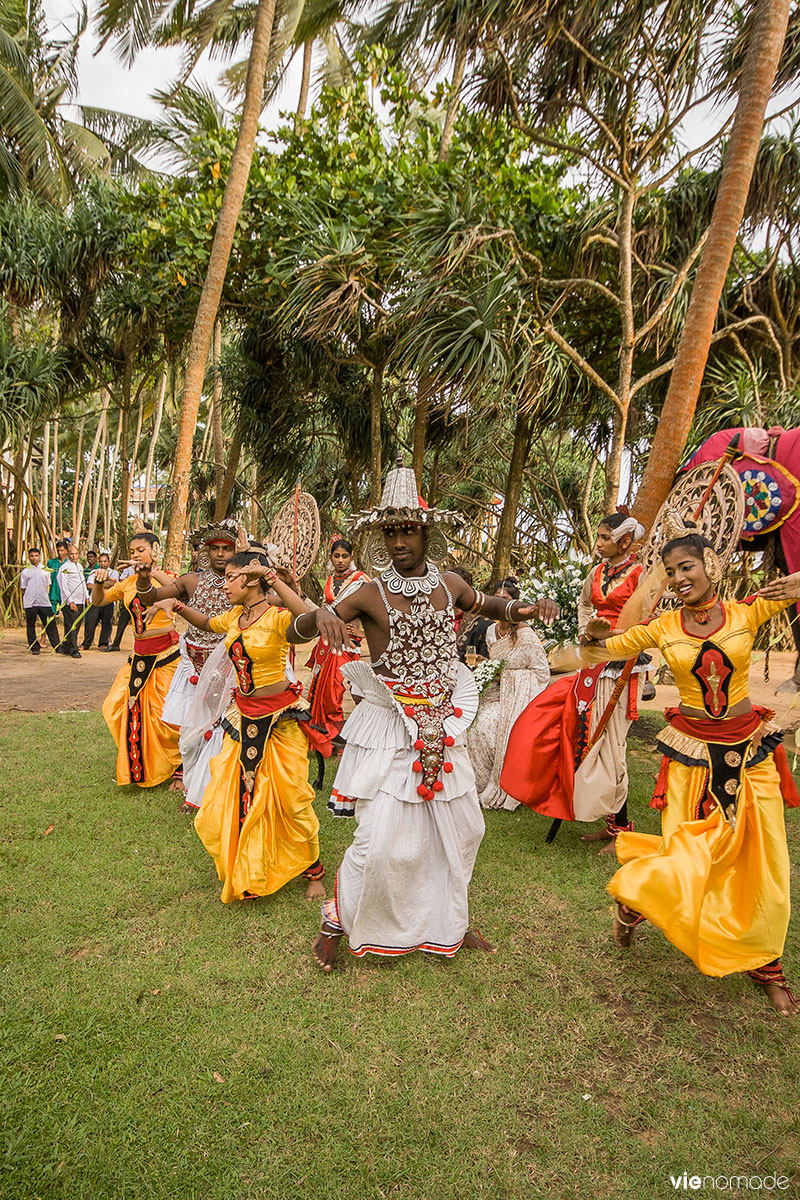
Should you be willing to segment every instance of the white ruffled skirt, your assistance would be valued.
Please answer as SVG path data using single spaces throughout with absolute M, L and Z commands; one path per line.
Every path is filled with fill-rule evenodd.
M 458 950 L 469 926 L 468 887 L 485 827 L 464 737 L 477 708 L 477 692 L 470 672 L 459 664 L 453 671 L 452 703 L 462 715 L 445 718 L 445 730 L 456 742 L 444 752 L 453 769 L 441 775 L 443 789 L 429 802 L 417 794 L 419 776 L 414 772 L 416 727 L 390 692 L 364 662 L 343 667 L 354 693 L 363 697 L 343 727 L 344 748 L 329 807 L 336 815 L 356 815 L 357 831 L 337 874 L 334 898 L 323 907 L 324 918 L 338 923 L 348 937 L 350 951 L 359 956 L 370 953 L 393 956 L 420 950 L 451 956 Z

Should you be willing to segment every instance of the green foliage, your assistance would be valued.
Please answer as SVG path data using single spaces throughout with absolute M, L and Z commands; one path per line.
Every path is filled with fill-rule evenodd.
M 223 907 L 212 863 L 166 787 L 122 795 L 111 780 L 113 745 L 99 713 L 60 715 L 2 715 L 7 802 L 2 812 L 0 892 L 5 912 L 0 981 L 3 1002 L 2 1189 L 8 1195 L 115 1200 L 124 1195 L 192 1200 L 323 1200 L 445 1200 L 614 1197 L 648 1200 L 669 1191 L 669 1174 L 687 1168 L 702 1174 L 792 1174 L 797 1144 L 793 1112 L 800 1025 L 775 1017 L 761 991 L 740 975 L 716 981 L 703 976 L 651 926 L 639 931 L 628 955 L 613 949 L 606 884 L 615 864 L 580 843 L 580 827 L 564 825 L 552 847 L 543 845 L 549 821 L 526 811 L 489 813 L 471 891 L 471 917 L 499 953 L 355 960 L 345 952 L 329 978 L 313 965 L 309 945 L 320 915 L 293 883 L 271 898 Z M 647 726 L 630 742 L 631 814 L 643 832 L 655 832 L 659 816 L 647 807 L 659 761 L 651 744 L 660 720 L 649 713 Z M 320 796 L 321 846 L 330 881 L 352 834 L 352 823 L 328 815 Z M 798 925 L 791 922 L 786 964 L 798 959 Z M 752 1079 L 771 1103 L 752 1103 Z M 70 747 L 57 763 L 49 747 Z

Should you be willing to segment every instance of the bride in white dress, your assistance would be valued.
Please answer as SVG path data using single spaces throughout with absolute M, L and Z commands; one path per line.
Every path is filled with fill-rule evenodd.
M 520 804 L 500 788 L 499 779 L 505 756 L 510 731 L 517 718 L 527 706 L 549 683 L 550 675 L 547 657 L 540 639 L 527 624 L 510 625 L 499 621 L 494 627 L 496 638 L 489 647 L 489 658 L 505 660 L 500 676 L 487 687 L 481 696 L 479 711 L 468 732 L 468 745 L 481 805 L 485 808 L 513 810 Z M 511 599 L 520 599 L 519 589 L 508 580 L 494 594 Z

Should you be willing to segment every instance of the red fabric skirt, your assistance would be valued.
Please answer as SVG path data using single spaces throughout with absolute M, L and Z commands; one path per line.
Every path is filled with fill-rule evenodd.
M 309 688 L 308 697 L 311 709 L 313 723 L 325 728 L 331 738 L 340 732 L 344 723 L 343 702 L 345 686 L 341 670 L 343 663 L 358 660 L 359 654 L 345 651 L 341 654 L 334 653 L 329 646 L 324 646 L 320 640 L 308 660 L 315 669 Z
M 573 799 L 575 767 L 575 751 L 579 721 L 575 692 L 576 676 L 571 674 L 551 684 L 523 711 L 512 728 L 500 778 L 500 787 L 514 798 L 543 815 L 564 820 L 574 820 Z

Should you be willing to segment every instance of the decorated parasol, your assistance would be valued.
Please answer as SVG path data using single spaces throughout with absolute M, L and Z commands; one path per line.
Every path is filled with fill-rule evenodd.
M 318 508 L 314 496 L 301 490 L 299 479 L 294 492 L 273 520 L 269 540 L 278 547 L 283 565 L 292 572 L 295 581 L 299 581 L 308 573 L 316 558 L 320 543 L 320 521 Z

